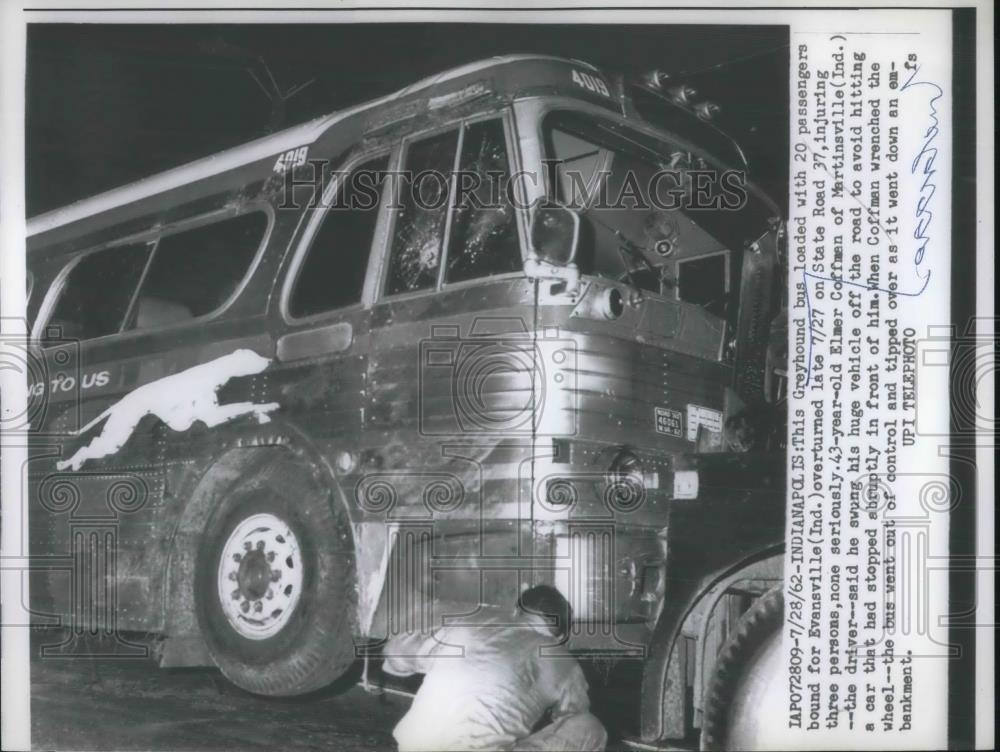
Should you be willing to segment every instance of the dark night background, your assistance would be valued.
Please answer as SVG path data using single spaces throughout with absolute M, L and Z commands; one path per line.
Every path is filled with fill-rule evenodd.
M 612 26 L 499 24 L 155 25 L 33 24 L 28 28 L 27 106 L 27 210 L 31 216 L 335 110 L 389 93 L 428 75 L 487 56 L 516 53 L 537 53 L 582 59 L 599 66 L 606 75 L 643 72 L 655 68 L 685 75 L 685 80 L 724 109 L 717 122 L 743 145 L 751 164 L 752 175 L 783 207 L 786 203 L 788 132 L 788 35 L 785 27 L 743 26 Z M 274 83 L 283 93 L 312 81 L 281 104 Z

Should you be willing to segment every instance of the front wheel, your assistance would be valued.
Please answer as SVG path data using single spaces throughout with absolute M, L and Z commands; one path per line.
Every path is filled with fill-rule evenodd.
M 329 501 L 329 494 L 312 482 L 302 468 L 278 465 L 261 471 L 230 490 L 211 518 L 203 534 L 196 565 L 195 604 L 200 628 L 213 660 L 228 679 L 245 690 L 263 695 L 298 695 L 323 687 L 342 675 L 355 659 L 352 637 L 355 608 L 353 557 L 348 527 Z
M 784 676 L 781 637 L 784 609 L 782 589 L 778 587 L 766 592 L 743 614 L 717 658 L 705 697 L 701 744 L 702 750 L 763 750 L 781 748 L 782 720 L 787 714 L 783 684 Z

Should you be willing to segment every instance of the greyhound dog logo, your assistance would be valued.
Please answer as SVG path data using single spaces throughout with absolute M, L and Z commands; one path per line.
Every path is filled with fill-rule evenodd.
M 241 402 L 219 405 L 217 391 L 232 378 L 257 374 L 266 369 L 270 360 L 248 349 L 239 349 L 229 354 L 138 387 L 99 415 L 74 435 L 83 435 L 105 420 L 103 429 L 90 443 L 80 448 L 67 460 L 57 463 L 57 469 L 79 470 L 86 461 L 106 457 L 119 451 L 145 416 L 154 415 L 175 431 L 186 431 L 198 420 L 211 428 L 246 414 L 253 414 L 259 423 L 269 422 L 268 413 L 278 408 L 278 403 Z

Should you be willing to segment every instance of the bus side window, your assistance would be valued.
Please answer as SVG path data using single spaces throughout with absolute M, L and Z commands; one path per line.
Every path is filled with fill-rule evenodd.
M 388 166 L 388 156 L 382 156 L 364 163 L 350 173 L 337 188 L 336 198 L 332 200 L 298 270 L 289 301 L 288 313 L 295 318 L 301 318 L 351 305 L 360 302 L 378 218 L 380 189 Z
M 95 252 L 82 257 L 69 271 L 47 326 L 61 328 L 61 337 L 85 340 L 117 333 L 121 328 L 136 288 L 149 257 L 150 245 L 144 243 L 121 246 Z
M 268 224 L 267 217 L 263 212 L 255 211 L 164 236 L 160 240 L 141 286 L 129 329 L 154 329 L 200 317 L 215 311 L 229 299 L 249 270 L 259 248 Z
M 586 208 L 596 194 L 597 184 L 601 178 L 600 169 L 607 170 L 612 156 L 611 151 L 558 127 L 549 127 L 546 132 L 548 155 L 554 162 L 552 170 L 547 172 L 546 177 L 555 180 L 555 186 L 549 186 L 555 196 L 564 204 L 578 208 Z
M 407 150 L 400 196 L 402 207 L 399 211 L 394 227 L 390 261 L 385 293 L 391 295 L 433 288 L 437 282 L 444 231 L 447 218 L 450 189 L 449 183 L 453 170 L 458 131 L 452 130 L 410 144 Z
M 520 267 L 519 241 L 513 207 L 508 199 L 510 169 L 502 120 L 493 119 L 467 125 L 464 135 L 458 180 L 463 181 L 457 186 L 447 258 L 446 282 L 457 282 L 517 271 Z

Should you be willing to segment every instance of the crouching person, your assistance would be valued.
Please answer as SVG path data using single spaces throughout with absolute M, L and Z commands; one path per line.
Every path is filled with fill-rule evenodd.
M 562 645 L 567 635 L 571 616 L 569 604 L 556 589 L 539 585 L 522 593 L 515 612 L 500 614 L 480 623 L 441 627 L 429 633 L 400 635 L 387 642 L 383 670 L 400 677 L 422 672 L 426 676 L 409 710 L 392 732 L 401 752 L 445 752 L 453 750 L 501 750 L 515 752 L 569 750 L 584 752 L 604 750 L 607 737 L 601 722 L 589 712 L 588 686 L 579 664 Z M 551 721 L 534 732 L 535 727 L 546 715 Z

